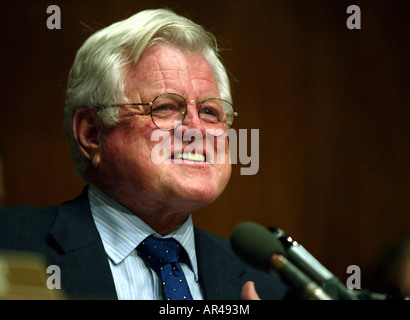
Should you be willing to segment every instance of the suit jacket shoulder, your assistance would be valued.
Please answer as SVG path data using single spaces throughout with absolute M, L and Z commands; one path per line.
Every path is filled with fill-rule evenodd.
M 233 251 L 228 240 L 211 233 L 195 228 L 195 238 L 200 282 L 204 292 L 205 298 L 209 300 L 235 300 L 240 299 L 243 285 L 247 281 L 254 281 L 258 294 L 262 299 L 275 300 L 284 299 L 288 292 L 288 288 L 276 275 L 272 275 L 258 271 L 247 265 L 238 258 Z
M 35 252 L 43 256 L 46 260 L 48 265 L 55 265 L 60 268 L 62 288 L 69 298 L 106 299 L 113 299 L 117 297 L 113 280 L 106 254 L 100 237 L 93 220 L 88 202 L 87 192 L 85 188 L 81 195 L 75 199 L 64 203 L 58 207 L 41 208 L 32 206 L 26 206 L 4 207 L 0 208 L 0 248 L 11 250 L 29 252 Z
M 44 251 L 45 240 L 52 225 L 55 219 L 58 207 L 41 208 L 39 207 L 24 205 L 8 207 L 0 207 L 0 248 L 3 249 L 29 251 Z

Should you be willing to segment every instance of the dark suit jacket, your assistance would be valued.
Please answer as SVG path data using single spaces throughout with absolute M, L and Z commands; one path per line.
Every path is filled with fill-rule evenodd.
M 87 187 L 80 196 L 57 207 L 42 208 L 30 206 L 0 207 L 0 249 L 4 249 L 35 252 L 39 253 L 45 257 L 49 265 L 56 265 L 60 267 L 62 288 L 67 296 L 71 298 L 100 299 L 116 299 L 117 297 L 112 275 L 101 239 L 92 217 L 87 194 Z M 226 300 L 240 299 L 242 286 L 246 281 L 251 280 L 255 282 L 257 291 L 263 299 L 283 299 L 288 289 L 277 277 L 259 272 L 249 267 L 236 257 L 230 247 L 229 241 L 205 231 L 195 228 L 195 239 L 200 281 L 206 299 L 211 300 L 221 299 Z

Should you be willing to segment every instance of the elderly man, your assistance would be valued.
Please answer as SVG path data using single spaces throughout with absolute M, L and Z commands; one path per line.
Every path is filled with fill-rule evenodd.
M 236 258 L 230 248 L 228 241 L 193 226 L 191 213 L 215 200 L 225 189 L 231 174 L 226 133 L 231 126 L 236 115 L 232 106 L 227 73 L 219 59 L 214 38 L 200 26 L 185 18 L 163 9 L 143 11 L 123 21 L 114 24 L 92 35 L 79 50 L 69 75 L 65 113 L 67 133 L 77 174 L 89 184 L 78 198 L 64 203 L 59 207 L 41 208 L 22 206 L 0 209 L 0 248 L 38 252 L 46 256 L 48 263 L 60 267 L 62 288 L 70 298 L 164 299 L 255 299 L 259 297 L 267 299 L 282 299 L 288 290 L 278 278 L 253 270 Z M 163 147 L 158 155 L 163 161 L 153 161 L 153 151 L 160 142 L 152 137 L 154 132 L 162 132 Z M 226 143 L 223 152 L 224 161 L 215 161 L 214 155 L 221 140 Z

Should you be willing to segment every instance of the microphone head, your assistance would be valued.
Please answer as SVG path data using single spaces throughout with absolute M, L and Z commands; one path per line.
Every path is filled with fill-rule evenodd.
M 280 241 L 266 228 L 254 222 L 244 222 L 235 227 L 231 235 L 231 245 L 235 253 L 243 260 L 255 268 L 266 272 L 270 272 L 270 261 L 273 254 L 278 254 L 286 256 L 286 253 L 284 248 Z

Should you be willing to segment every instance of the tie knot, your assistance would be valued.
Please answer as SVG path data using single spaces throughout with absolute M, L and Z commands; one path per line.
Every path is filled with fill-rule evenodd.
M 157 238 L 150 236 L 145 239 L 138 247 L 138 251 L 148 262 L 152 268 L 158 272 L 165 265 L 179 262 L 180 257 L 183 251 L 182 247 L 175 239 L 171 238 Z

